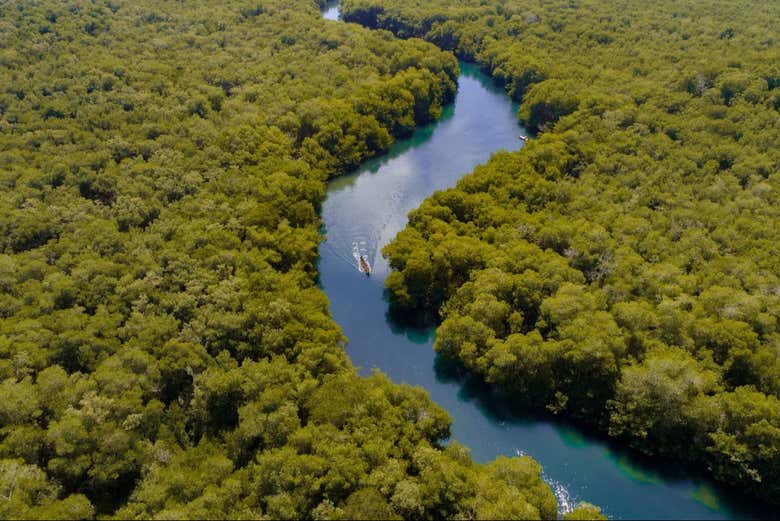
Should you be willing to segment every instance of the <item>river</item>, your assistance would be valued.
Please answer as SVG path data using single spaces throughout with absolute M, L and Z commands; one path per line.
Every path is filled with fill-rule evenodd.
M 512 412 L 511 404 L 479 382 L 446 366 L 433 351 L 435 329 L 408 329 L 397 324 L 391 319 L 383 289 L 389 267 L 379 251 L 405 226 L 407 213 L 435 191 L 448 188 L 499 150 L 519 150 L 524 143 L 518 138 L 525 133 L 516 120 L 517 106 L 472 64 L 462 63 L 455 104 L 446 107 L 439 122 L 417 129 L 410 139 L 397 142 L 385 156 L 367 161 L 358 171 L 331 180 L 322 210 L 324 240 L 320 248 L 320 283 L 329 298 L 333 316 L 349 339 L 346 351 L 363 375 L 378 367 L 394 381 L 421 386 L 452 416 L 452 437 L 471 449 L 473 459 L 484 463 L 500 455 L 529 454 L 543 465 L 544 475 L 556 493 L 562 512 L 584 499 L 599 505 L 611 519 L 724 519 L 765 517 L 772 512 L 765 507 L 750 507 L 751 501 L 726 491 L 701 474 L 683 469 L 675 462 L 642 459 L 604 439 L 553 418 Z M 370 278 L 358 271 L 357 256 L 365 255 L 374 267 Z M 322 15 L 333 20 L 338 20 L 338 2 L 330 2 Z

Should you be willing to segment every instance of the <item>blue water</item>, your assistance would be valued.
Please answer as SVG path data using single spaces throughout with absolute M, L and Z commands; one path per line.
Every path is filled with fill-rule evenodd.
M 486 462 L 500 455 L 529 454 L 543 465 L 545 477 L 554 489 L 564 512 L 583 499 L 594 503 L 613 519 L 724 519 L 769 516 L 772 511 L 721 489 L 708 479 L 673 462 L 642 459 L 604 439 L 586 434 L 574 426 L 549 417 L 514 412 L 510 401 L 442 362 L 433 352 L 434 329 L 405 329 L 390 318 L 383 288 L 389 267 L 379 251 L 406 225 L 407 214 L 435 191 L 451 187 L 462 177 L 499 150 L 517 150 L 524 144 L 518 137 L 526 132 L 517 124 L 515 104 L 473 65 L 461 63 L 458 94 L 454 104 L 446 108 L 440 122 L 418 129 L 410 139 L 396 143 L 386 156 L 366 162 L 357 172 L 331 180 L 322 213 L 326 238 L 320 249 L 320 281 L 331 302 L 331 312 L 350 341 L 345 350 L 364 375 L 378 368 L 395 381 L 421 386 L 453 417 L 452 437 L 471 449 L 475 461 Z M 358 255 L 366 255 L 375 270 L 369 278 L 358 271 Z M 337 5 L 324 12 L 338 19 Z

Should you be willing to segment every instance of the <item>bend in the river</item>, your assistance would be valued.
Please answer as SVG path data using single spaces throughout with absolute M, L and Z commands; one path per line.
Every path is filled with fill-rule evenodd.
M 387 155 L 366 162 L 359 171 L 331 180 L 322 213 L 326 239 L 320 247 L 320 282 L 331 303 L 331 312 L 349 339 L 347 353 L 364 374 L 377 367 L 395 381 L 421 386 L 453 417 L 452 436 L 470 449 L 475 460 L 483 463 L 501 455 L 527 454 L 539 461 L 564 510 L 582 499 L 598 504 L 612 518 L 687 519 L 719 519 L 759 517 L 770 512 L 751 509 L 748 501 L 727 492 L 695 472 L 682 470 L 671 461 L 645 461 L 605 440 L 587 435 L 569 424 L 549 418 L 517 414 L 479 382 L 454 374 L 436 356 L 432 347 L 435 331 L 403 328 L 391 321 L 383 291 L 388 265 L 379 252 L 405 225 L 407 213 L 435 191 L 455 185 L 456 181 L 498 151 L 519 149 L 522 145 L 515 106 L 500 88 L 474 66 L 462 62 L 458 94 L 454 104 L 446 108 L 440 122 L 418 129 L 410 139 L 396 143 Z M 370 278 L 358 271 L 357 257 L 365 254 L 375 268 Z M 330 2 L 322 14 L 329 19 L 338 19 L 338 2 Z

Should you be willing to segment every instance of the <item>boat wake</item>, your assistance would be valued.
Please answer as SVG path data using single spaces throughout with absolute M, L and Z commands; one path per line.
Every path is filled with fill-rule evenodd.
M 360 240 L 355 240 L 353 243 L 353 258 L 355 259 L 358 269 L 361 273 L 370 274 L 371 270 L 371 259 L 369 259 L 369 254 L 366 241 Z
M 378 241 L 367 234 L 361 233 L 354 230 L 349 235 L 345 234 L 338 234 L 334 233 L 329 230 L 325 241 L 322 246 L 328 249 L 333 257 L 346 264 L 354 267 L 363 274 L 367 272 L 361 262 L 361 257 L 363 258 L 368 271 L 371 271 L 377 249 L 376 245 Z
M 579 501 L 575 498 L 563 484 L 555 480 L 544 478 L 550 486 L 556 498 L 558 505 L 559 516 L 562 517 L 563 515 L 573 511 Z
M 569 490 L 564 485 L 558 481 L 550 478 L 543 474 L 542 477 L 552 490 L 556 499 L 558 506 L 558 512 L 559 518 L 573 510 L 579 502 L 578 498 L 573 497 Z M 528 456 L 528 455 L 523 449 L 515 448 L 515 456 L 519 457 Z

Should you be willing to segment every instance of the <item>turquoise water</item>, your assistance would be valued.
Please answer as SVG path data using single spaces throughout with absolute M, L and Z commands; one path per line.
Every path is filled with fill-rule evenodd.
M 320 282 L 331 303 L 331 312 L 349 339 L 346 351 L 364 375 L 377 367 L 395 381 L 421 386 L 453 417 L 452 437 L 471 449 L 475 461 L 486 462 L 500 455 L 529 454 L 543 465 L 546 479 L 552 485 L 564 511 L 583 499 L 597 504 L 613 519 L 721 519 L 769 517 L 773 512 L 719 488 L 708 479 L 673 462 L 641 459 L 609 442 L 553 418 L 514 411 L 511 401 L 445 363 L 433 352 L 434 329 L 408 329 L 391 320 L 383 288 L 389 267 L 379 251 L 406 225 L 406 214 L 434 192 L 448 187 L 500 150 L 517 150 L 524 144 L 518 137 L 525 133 L 515 118 L 517 106 L 472 64 L 461 63 L 458 96 L 437 123 L 418 129 L 411 138 L 396 143 L 388 154 L 365 163 L 357 172 L 331 180 L 322 212 L 325 237 L 320 249 Z M 358 271 L 358 255 L 366 255 L 375 270 L 369 278 Z

